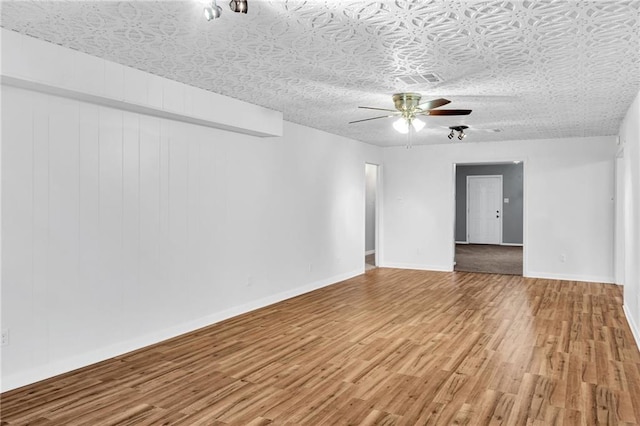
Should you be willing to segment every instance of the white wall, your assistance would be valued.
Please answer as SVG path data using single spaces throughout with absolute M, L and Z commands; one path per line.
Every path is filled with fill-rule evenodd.
M 623 151 L 624 173 L 623 177 L 624 205 L 623 213 L 624 251 L 624 306 L 626 315 L 633 331 L 637 343 L 640 348 L 640 91 L 627 113 L 620 129 L 620 141 Z
M 385 177 L 384 182 L 384 223 L 385 241 L 383 266 L 390 266 L 448 271 L 453 269 L 454 237 L 454 163 L 499 162 L 517 160 L 524 160 L 525 200 L 524 214 L 525 226 L 525 274 L 529 276 L 604 282 L 613 282 L 613 159 L 616 147 L 614 137 L 499 142 L 475 144 L 465 143 L 444 145 L 416 146 L 412 150 L 389 148 L 384 150 Z M 563 254 L 567 257 L 565 263 L 559 258 Z
M 363 272 L 365 161 L 380 163 L 378 148 L 285 121 L 284 136 L 266 139 L 145 115 L 23 89 L 2 86 L 2 329 L 10 329 L 11 343 L 2 348 L 2 391 L 101 360 Z

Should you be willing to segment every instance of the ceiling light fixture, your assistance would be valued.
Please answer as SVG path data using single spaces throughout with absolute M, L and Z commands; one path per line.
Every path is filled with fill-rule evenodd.
M 407 134 L 407 141 L 406 148 L 410 148 L 412 145 L 412 134 L 420 131 L 424 128 L 426 124 L 421 120 L 415 117 L 415 115 L 404 115 L 392 123 L 395 130 L 402 134 Z
M 425 122 L 417 118 L 413 118 L 411 121 L 411 123 L 416 132 L 418 132 L 422 130 L 425 126 Z
M 451 139 L 455 136 L 454 131 L 458 131 L 458 139 L 461 140 L 463 139 L 467 136 L 464 132 L 465 129 L 468 129 L 468 126 L 460 125 L 462 126 L 450 126 L 449 129 L 451 130 L 447 137 Z
M 221 7 L 217 5 L 216 0 L 212 0 L 212 1 L 207 3 L 204 8 L 204 15 L 208 22 L 209 21 L 219 18 L 221 16 L 222 12 L 222 11 Z
M 231 10 L 236 13 L 242 13 L 246 14 L 248 10 L 248 5 L 247 0 L 231 0 L 229 4 Z
M 413 117 L 401 117 L 393 123 L 394 129 L 400 133 L 405 134 L 409 133 L 409 125 L 417 132 L 421 131 L 425 126 L 425 122 L 417 118 Z
M 409 130 L 409 128 L 408 121 L 403 117 L 402 117 L 395 121 L 394 120 L 393 126 L 395 130 L 402 134 L 407 134 Z

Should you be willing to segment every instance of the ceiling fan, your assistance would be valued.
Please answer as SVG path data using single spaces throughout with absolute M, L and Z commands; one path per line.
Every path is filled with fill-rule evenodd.
M 448 104 L 452 101 L 443 98 L 435 99 L 420 104 L 421 94 L 411 92 L 394 94 L 392 97 L 396 110 L 381 108 L 361 106 L 358 108 L 393 112 L 386 115 L 348 122 L 350 124 L 384 118 L 399 117 L 399 120 L 395 121 L 393 125 L 396 130 L 404 134 L 409 133 L 410 129 L 420 131 L 426 124 L 416 117 L 421 115 L 428 116 L 447 116 L 466 115 L 470 114 L 473 110 L 461 109 L 435 109 Z

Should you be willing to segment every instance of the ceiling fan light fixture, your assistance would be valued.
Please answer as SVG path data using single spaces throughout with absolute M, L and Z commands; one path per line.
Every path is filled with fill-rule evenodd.
M 388 112 L 384 115 L 352 121 L 348 124 L 360 123 L 366 121 L 382 119 L 393 117 L 399 117 L 393 123 L 394 130 L 402 134 L 408 134 L 408 142 L 407 147 L 411 147 L 411 137 L 413 133 L 419 132 L 426 127 L 426 123 L 418 118 L 418 116 L 447 116 L 468 115 L 473 111 L 466 109 L 436 109 L 442 106 L 449 104 L 451 100 L 440 98 L 421 103 L 421 95 L 418 93 L 409 92 L 405 93 L 397 93 L 391 96 L 396 110 L 384 108 L 360 106 L 357 108 L 361 108 Z M 455 135 L 454 131 L 460 131 L 468 126 L 451 126 L 451 132 L 448 137 L 452 139 Z
M 407 134 L 409 131 L 410 126 L 417 132 L 421 131 L 426 125 L 423 121 L 417 118 L 409 118 L 401 117 L 392 124 L 395 130 L 402 134 Z
M 407 134 L 409 131 L 408 121 L 403 117 L 402 117 L 395 121 L 394 120 L 393 126 L 395 130 L 402 134 Z
M 466 137 L 466 135 L 462 130 L 459 132 L 458 139 L 461 140 Z
M 411 120 L 411 123 L 413 127 L 416 132 L 420 132 L 425 126 L 425 122 L 417 118 L 415 118 Z

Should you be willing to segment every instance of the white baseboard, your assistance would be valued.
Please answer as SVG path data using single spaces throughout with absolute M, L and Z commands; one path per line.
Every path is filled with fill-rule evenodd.
M 411 263 L 385 263 L 382 267 L 401 269 L 423 270 L 428 271 L 449 272 L 453 271 L 452 267 L 447 267 L 439 265 L 409 264 Z
M 550 273 L 533 271 L 527 270 L 524 275 L 525 277 L 532 278 L 538 278 L 559 280 L 570 281 L 577 281 L 588 282 L 601 283 L 614 284 L 614 278 L 610 276 L 603 276 L 581 275 L 566 274 Z
M 466 241 L 455 241 L 455 244 L 470 244 Z
M 7 375 L 2 377 L 1 392 L 7 391 L 68 372 L 130 352 L 216 323 L 260 308 L 328 286 L 364 273 L 364 267 L 358 269 L 314 282 L 297 288 L 259 299 L 168 328 L 154 332 L 135 338 L 89 352 L 59 360 L 37 369 Z
M 624 304 L 623 307 L 624 312 L 628 323 L 634 337 L 636 345 L 640 351 L 640 329 L 636 323 L 628 308 L 628 305 Z
M 376 249 L 372 250 L 365 251 L 365 255 L 375 254 L 375 250 Z

